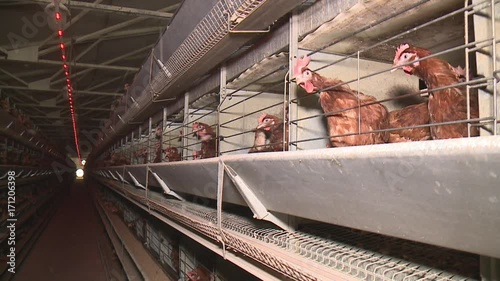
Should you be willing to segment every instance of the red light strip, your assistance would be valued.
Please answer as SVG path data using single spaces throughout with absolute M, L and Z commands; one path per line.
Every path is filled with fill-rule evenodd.
M 56 1 L 56 9 L 55 16 L 57 27 L 57 34 L 60 40 L 59 46 L 61 50 L 61 56 L 63 64 L 64 73 L 66 78 L 67 86 L 67 91 L 68 97 L 71 116 L 73 128 L 75 144 L 78 157 L 80 164 L 81 162 L 81 158 L 76 120 L 74 112 L 73 98 L 72 93 L 71 79 L 70 75 L 69 68 L 67 61 L 66 50 L 65 45 L 63 39 L 63 30 L 61 22 L 61 15 L 59 11 L 59 6 Z

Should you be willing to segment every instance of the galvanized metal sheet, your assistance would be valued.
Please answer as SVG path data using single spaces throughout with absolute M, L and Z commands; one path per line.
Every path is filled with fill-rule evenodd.
M 393 236 L 500 258 L 500 137 L 483 137 L 485 138 L 461 139 L 343 148 L 312 150 L 295 152 L 223 157 L 224 162 L 235 170 L 254 191 L 267 208 L 283 213 Z
M 171 163 L 167 165 L 150 165 L 151 170 L 159 175 L 172 190 L 212 199 L 217 200 L 217 190 L 218 158 L 213 158 L 211 159 L 205 159 L 194 161 L 190 161 Z M 225 177 L 223 191 L 223 202 L 238 204 L 247 206 L 242 197 L 229 179 Z
M 252 190 L 265 207 L 272 211 L 397 237 L 500 258 L 500 146 L 500 137 L 475 138 L 406 143 L 275 153 L 232 155 L 221 157 L 225 164 L 233 168 Z M 150 169 L 158 174 L 172 190 L 213 199 L 217 199 L 217 184 L 218 158 L 149 165 Z M 247 205 L 227 175 L 224 179 L 224 202 Z M 125 167 L 145 185 L 145 165 Z M 149 184 L 156 184 L 150 180 Z

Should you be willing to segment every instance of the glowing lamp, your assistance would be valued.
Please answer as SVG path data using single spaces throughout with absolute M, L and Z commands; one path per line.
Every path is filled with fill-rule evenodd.
M 76 172 L 76 176 L 80 178 L 82 178 L 84 174 L 84 171 L 82 169 L 78 169 Z

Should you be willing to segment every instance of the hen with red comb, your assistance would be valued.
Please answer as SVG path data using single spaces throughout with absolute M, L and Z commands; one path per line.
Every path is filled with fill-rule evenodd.
M 448 88 L 442 90 L 429 92 L 428 110 L 431 124 L 446 122 L 461 121 L 467 120 L 467 103 L 466 88 L 463 86 L 453 86 L 463 81 L 464 70 L 460 68 L 455 68 L 446 61 L 435 57 L 420 60 L 432 54 L 428 50 L 406 44 L 398 46 L 395 54 L 393 66 L 397 69 L 402 68 L 408 74 L 417 76 L 425 82 L 429 90 L 446 87 Z M 430 128 L 431 135 L 433 139 L 443 139 L 468 137 L 468 125 L 465 121 L 457 124 L 434 126 Z M 470 118 L 478 118 L 479 114 L 477 93 L 471 90 L 470 101 Z M 477 127 L 472 126 L 470 132 L 470 136 L 477 136 L 478 132 Z
M 308 68 L 311 58 L 307 56 L 297 59 L 293 69 L 293 73 L 296 84 L 303 88 L 310 95 L 318 90 L 320 103 L 326 115 L 331 145 L 335 147 L 352 146 L 386 143 L 388 139 L 388 132 L 381 132 L 371 133 L 372 132 L 388 128 L 388 112 L 385 106 L 376 102 L 376 98 L 353 90 L 341 80 L 328 78 L 324 77 Z

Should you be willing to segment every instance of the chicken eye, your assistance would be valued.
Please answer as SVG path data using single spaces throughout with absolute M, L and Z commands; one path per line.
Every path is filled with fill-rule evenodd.
M 403 59 L 408 59 L 409 58 L 409 54 L 408 53 L 404 53 L 406 54 L 403 54 Z
M 310 75 L 311 74 L 310 70 L 306 70 L 305 73 L 306 75 Z

